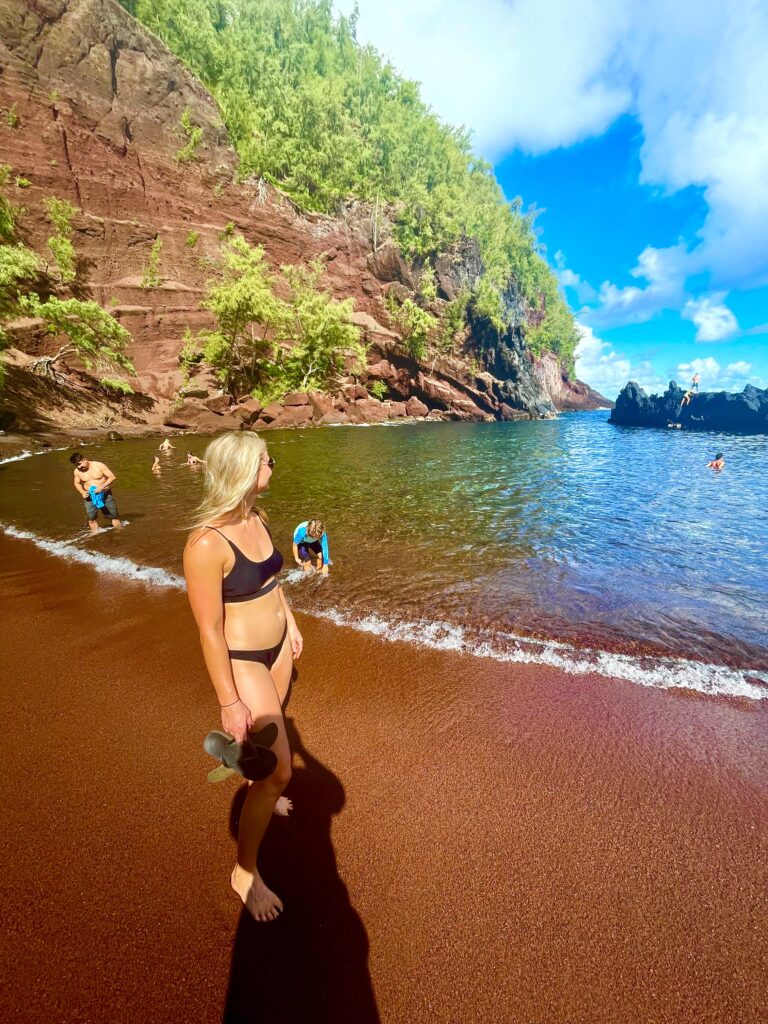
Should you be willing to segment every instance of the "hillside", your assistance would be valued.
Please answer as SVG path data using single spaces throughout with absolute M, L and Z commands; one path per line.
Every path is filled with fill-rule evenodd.
M 413 325 L 401 311 L 414 309 L 443 322 L 447 310 L 465 290 L 476 289 L 485 271 L 478 241 L 463 238 L 433 258 L 434 297 L 423 295 L 423 260 L 404 257 L 394 224 L 385 231 L 379 211 L 361 198 L 343 203 L 334 214 L 307 210 L 265 178 L 246 175 L 215 100 L 191 72 L 164 44 L 112 0 L 51 0 L 46 5 L 7 0 L 0 9 L 0 161 L 10 167 L 6 200 L 18 210 L 15 242 L 38 254 L 48 295 L 94 301 L 111 313 L 130 335 L 125 352 L 134 369 L 127 379 L 136 394 L 122 399 L 83 374 L 57 389 L 28 372 L 29 359 L 59 350 L 62 339 L 42 330 L 46 323 L 35 317 L 4 317 L 13 364 L 0 403 L 3 426 L 22 430 L 159 427 L 165 422 L 211 429 L 247 419 L 262 426 L 305 421 L 366 421 L 418 414 L 467 419 L 551 416 L 555 408 L 525 344 L 525 322 L 536 315 L 522 295 L 507 287 L 506 304 L 515 326 L 472 314 L 438 345 L 431 327 L 422 346 L 414 344 Z M 305 267 L 317 257 L 325 268 L 322 286 L 338 302 L 354 300 L 350 319 L 368 349 L 364 365 L 338 364 L 314 406 L 301 397 L 284 404 L 253 399 L 249 415 L 233 416 L 220 382 L 203 362 L 181 367 L 179 359 L 186 339 L 216 327 L 211 310 L 200 307 L 221 267 L 222 252 L 240 233 L 251 246 L 263 246 L 265 265 L 277 273 L 281 266 Z M 51 276 L 51 197 L 72 204 L 71 239 L 76 256 L 73 280 Z M 576 387 L 575 402 L 590 403 Z M 262 404 L 271 410 L 266 418 L 258 414 Z M 65 360 L 76 372 L 77 358 Z

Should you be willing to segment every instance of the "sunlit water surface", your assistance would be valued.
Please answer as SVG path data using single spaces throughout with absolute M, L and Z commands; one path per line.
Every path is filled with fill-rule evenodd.
M 265 435 L 276 463 L 271 492 L 262 499 L 289 571 L 292 527 L 313 514 L 326 520 L 334 566 L 328 579 L 287 571 L 284 579 L 294 606 L 388 636 L 519 660 L 578 660 L 583 649 L 631 659 L 638 671 L 676 674 L 671 658 L 739 668 L 758 687 L 768 666 L 768 535 L 766 526 L 768 438 L 621 428 L 607 424 L 607 411 L 564 415 L 556 421 L 478 424 L 431 424 L 276 432 Z M 177 584 L 185 535 L 183 529 L 201 493 L 202 471 L 181 464 L 187 450 L 202 456 L 208 439 L 180 436 L 157 477 L 149 471 L 157 440 L 126 441 L 88 447 L 88 455 L 105 461 L 116 474 L 115 495 L 128 529 L 89 537 L 65 451 L 18 460 L 0 466 L 0 522 L 69 557 L 84 557 L 103 570 L 130 574 L 132 564 L 157 567 L 167 573 L 144 574 L 149 583 Z M 726 470 L 715 474 L 704 465 L 721 448 L 726 454 Z

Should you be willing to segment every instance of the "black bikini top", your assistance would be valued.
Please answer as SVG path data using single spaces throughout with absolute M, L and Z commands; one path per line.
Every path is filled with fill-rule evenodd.
M 274 546 L 268 558 L 262 561 L 252 561 L 227 537 L 219 530 L 213 527 L 206 527 L 218 533 L 227 541 L 234 553 L 235 561 L 232 569 L 222 582 L 222 597 L 224 603 L 242 602 L 261 596 L 275 588 L 278 584 L 277 578 L 265 587 L 266 581 L 278 574 L 283 565 L 283 556 Z M 264 525 L 271 539 L 269 528 Z

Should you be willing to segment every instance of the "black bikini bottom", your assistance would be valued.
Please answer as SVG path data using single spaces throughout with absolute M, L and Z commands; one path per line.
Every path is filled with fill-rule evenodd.
M 287 632 L 287 623 L 283 633 L 279 642 L 272 648 L 265 650 L 230 650 L 229 653 L 230 660 L 236 660 L 260 663 L 265 665 L 269 670 L 273 666 L 282 648 Z

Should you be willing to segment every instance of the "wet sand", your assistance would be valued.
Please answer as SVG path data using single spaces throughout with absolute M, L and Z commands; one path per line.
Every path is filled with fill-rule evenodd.
M 228 882 L 240 788 L 233 782 L 209 786 L 201 739 L 217 718 L 184 595 L 112 580 L 0 535 L 3 748 L 2 879 L 3 1019 L 15 1022 L 350 1022 L 554 1022 L 756 1022 L 765 1020 L 768 937 L 768 710 L 765 704 L 645 689 L 629 684 L 416 649 L 302 617 L 306 646 L 289 706 L 295 752 L 292 818 L 274 821 L 263 850 L 262 871 L 285 900 L 286 913 L 275 925 L 257 925 L 242 916 Z

